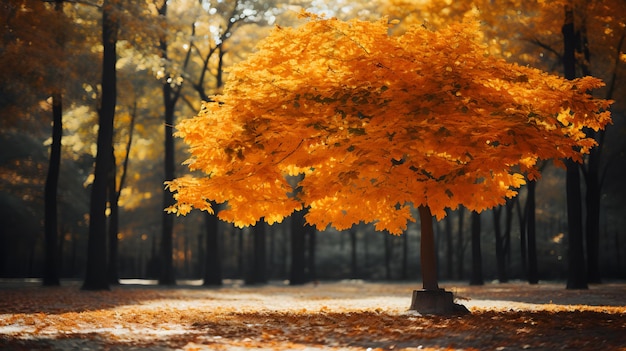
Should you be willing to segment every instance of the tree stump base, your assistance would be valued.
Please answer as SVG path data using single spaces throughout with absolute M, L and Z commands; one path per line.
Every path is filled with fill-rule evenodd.
M 413 292 L 410 310 L 414 310 L 423 315 L 425 314 L 438 315 L 462 315 L 470 313 L 466 307 L 462 305 L 454 303 L 452 292 L 449 292 L 442 289 L 438 290 L 414 290 Z

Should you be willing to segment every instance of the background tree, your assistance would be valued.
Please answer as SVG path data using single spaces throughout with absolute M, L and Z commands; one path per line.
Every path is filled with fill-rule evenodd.
M 109 175 L 113 168 L 112 152 L 113 148 L 113 130 L 117 93 L 116 67 L 117 57 L 116 50 L 118 27 L 115 11 L 116 1 L 105 0 L 102 6 L 102 43 L 103 47 L 102 70 L 102 96 L 99 111 L 97 154 L 95 163 L 94 178 L 91 195 L 88 252 L 85 278 L 82 288 L 86 290 L 100 290 L 109 288 L 108 279 L 107 252 L 107 224 L 106 215 Z
M 330 224 L 340 230 L 359 222 L 375 222 L 376 229 L 399 234 L 411 219 L 410 204 L 418 205 L 422 230 L 422 268 L 424 290 L 438 292 L 431 213 L 442 219 L 446 208 L 456 208 L 461 203 L 471 210 L 479 211 L 500 204 L 525 182 L 516 167 L 533 179 L 539 175 L 535 167 L 537 159 L 581 158 L 595 143 L 581 132 L 584 127 L 599 129 L 609 122 L 608 101 L 593 98 L 587 91 L 602 86 L 600 81 L 591 77 L 570 81 L 485 55 L 485 49 L 476 41 L 477 26 L 468 24 L 458 25 L 435 32 L 416 27 L 400 36 L 388 36 L 386 20 L 373 22 L 325 20 L 306 14 L 313 19 L 297 29 L 279 28 L 260 44 L 259 51 L 234 68 L 223 95 L 216 98 L 219 103 L 207 103 L 197 117 L 179 124 L 179 133 L 190 146 L 192 158 L 187 161 L 191 170 L 200 170 L 210 176 L 203 178 L 183 177 L 167 184 L 176 193 L 177 204 L 167 210 L 184 214 L 195 208 L 212 211 L 209 200 L 228 203 L 228 208 L 219 213 L 220 217 L 241 226 L 255 224 L 261 217 L 271 224 L 304 207 L 308 209 L 306 221 L 323 228 Z M 283 176 L 305 174 L 298 197 L 290 196 L 291 188 Z M 539 103 L 534 96 L 544 96 Z

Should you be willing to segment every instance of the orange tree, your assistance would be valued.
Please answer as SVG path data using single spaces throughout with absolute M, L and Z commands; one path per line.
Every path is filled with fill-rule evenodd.
M 601 129 L 610 122 L 609 101 L 592 98 L 588 91 L 603 85 L 600 80 L 590 77 L 570 81 L 488 55 L 475 22 L 455 24 L 435 32 L 416 26 L 397 36 L 388 35 L 390 23 L 385 19 L 376 22 L 342 21 L 303 14 L 309 20 L 298 28 L 276 28 L 259 46 L 257 52 L 233 68 L 222 95 L 205 104 L 197 117 L 180 122 L 177 132 L 189 146 L 192 157 L 186 161 L 191 171 L 201 171 L 202 177 L 185 176 L 168 183 L 178 202 L 167 210 L 183 215 L 195 208 L 212 212 L 211 201 L 227 204 L 218 216 L 243 227 L 260 221 L 277 222 L 295 211 L 307 209 L 306 221 L 323 229 L 329 224 L 341 230 L 361 221 L 374 223 L 376 229 L 400 234 L 412 220 L 411 207 L 419 208 L 422 230 L 422 272 L 424 290 L 439 290 L 436 275 L 431 213 L 442 219 L 446 209 L 462 205 L 477 212 L 503 203 L 529 178 L 537 178 L 536 160 L 570 158 L 577 161 L 596 144 L 584 134 L 583 128 Z M 290 177 L 303 175 L 295 188 L 290 185 Z

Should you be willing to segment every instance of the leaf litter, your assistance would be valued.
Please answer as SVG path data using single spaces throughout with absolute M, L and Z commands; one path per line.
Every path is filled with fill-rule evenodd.
M 94 350 L 323 350 L 505 350 L 540 349 L 626 350 L 626 283 L 614 283 L 591 286 L 589 290 L 566 290 L 563 284 L 547 283 L 532 286 L 522 282 L 476 286 L 450 282 L 442 285 L 473 313 L 463 316 L 423 316 L 408 309 L 412 291 L 419 288 L 419 284 L 349 281 L 316 283 L 293 287 L 280 282 L 261 286 L 245 286 L 235 281 L 227 281 L 223 287 L 215 288 L 187 285 L 173 287 L 143 286 L 135 284 L 114 286 L 111 291 L 81 291 L 78 283 L 66 283 L 61 287 L 45 288 L 30 284 L 10 284 L 0 280 L 0 350 L 48 350 L 71 349 Z

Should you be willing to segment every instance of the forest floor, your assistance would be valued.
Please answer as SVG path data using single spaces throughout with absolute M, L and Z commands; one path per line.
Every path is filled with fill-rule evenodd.
M 458 302 L 466 306 L 472 314 L 461 316 L 423 316 L 408 310 L 413 290 L 421 288 L 419 283 L 393 283 L 356 281 L 326 282 L 293 287 L 277 282 L 261 286 L 244 286 L 234 280 L 217 289 L 194 286 L 199 282 L 182 282 L 176 287 L 146 286 L 144 281 L 128 281 L 107 291 L 81 291 L 79 282 L 63 282 L 61 287 L 44 288 L 35 283 L 0 280 L 0 350 L 332 350 L 564 350 L 626 350 L 626 282 L 592 285 L 589 290 L 566 290 L 563 283 L 542 283 L 535 285 L 517 282 L 471 286 L 461 282 L 442 282 L 441 287 L 454 293 Z

